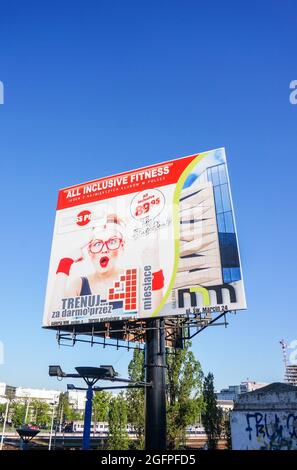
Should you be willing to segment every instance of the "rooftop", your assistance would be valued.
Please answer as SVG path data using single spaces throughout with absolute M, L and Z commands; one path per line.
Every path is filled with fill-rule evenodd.
M 235 402 L 234 409 L 235 410 L 294 410 L 295 413 L 297 409 L 297 387 L 284 383 L 276 382 L 250 392 L 240 394 Z

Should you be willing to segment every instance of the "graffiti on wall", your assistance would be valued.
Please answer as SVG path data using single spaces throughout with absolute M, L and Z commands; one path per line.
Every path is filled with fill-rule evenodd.
M 297 411 L 280 412 L 278 411 L 259 411 L 239 412 L 233 412 L 231 424 L 233 449 L 247 449 L 270 450 L 290 450 L 297 449 Z

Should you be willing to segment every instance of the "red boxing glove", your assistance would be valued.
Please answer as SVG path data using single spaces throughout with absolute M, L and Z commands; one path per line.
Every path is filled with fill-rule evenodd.
M 162 269 L 158 271 L 153 273 L 152 276 L 153 276 L 152 281 L 152 291 L 162 289 L 164 286 L 164 278 L 163 271 Z
M 59 263 L 56 273 L 56 274 L 61 273 L 65 273 L 68 277 L 70 272 L 71 267 L 74 262 L 74 260 L 70 258 L 62 258 Z

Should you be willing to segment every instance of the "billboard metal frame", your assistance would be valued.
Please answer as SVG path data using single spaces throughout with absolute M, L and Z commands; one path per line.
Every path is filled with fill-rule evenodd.
M 228 326 L 227 313 L 237 313 L 234 311 L 219 313 L 214 317 L 206 316 L 203 319 L 201 314 L 198 314 L 185 317 L 166 317 L 164 323 L 164 327 L 153 327 L 147 320 L 143 320 L 120 322 L 121 326 L 115 325 L 114 322 L 108 323 L 104 323 L 100 326 L 104 327 L 100 331 L 96 331 L 96 325 L 93 325 L 90 333 L 85 333 L 76 330 L 75 325 L 71 325 L 71 330 L 67 331 L 58 329 L 56 336 L 59 346 L 73 347 L 78 343 L 89 343 L 91 347 L 100 345 L 104 348 L 108 346 L 116 347 L 116 349 L 124 348 L 128 350 L 139 349 L 143 349 L 146 341 L 146 336 L 149 331 L 161 328 L 165 330 L 165 341 L 167 345 L 173 349 L 179 349 L 183 347 L 184 342 L 192 339 L 208 327 L 213 326 Z

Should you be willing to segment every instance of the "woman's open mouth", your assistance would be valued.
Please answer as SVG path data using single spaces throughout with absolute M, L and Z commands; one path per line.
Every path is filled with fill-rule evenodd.
M 104 256 L 100 258 L 100 265 L 102 268 L 106 268 L 109 262 L 109 258 L 106 256 Z

